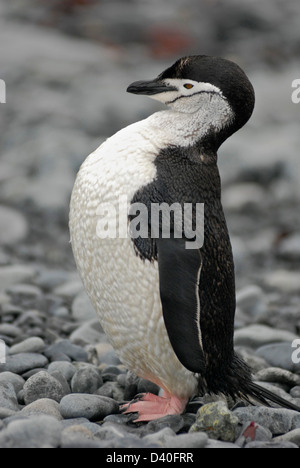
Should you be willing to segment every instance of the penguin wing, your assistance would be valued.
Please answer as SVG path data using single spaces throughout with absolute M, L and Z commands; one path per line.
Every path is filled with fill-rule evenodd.
M 159 274 L 160 295 L 162 306 L 164 320 L 170 341 L 175 353 L 182 364 L 192 372 L 199 373 L 204 370 L 204 358 L 200 326 L 200 312 L 199 283 L 202 264 L 202 259 L 200 249 L 186 249 L 185 244 L 185 239 L 172 238 L 166 239 L 161 237 L 157 242 Z

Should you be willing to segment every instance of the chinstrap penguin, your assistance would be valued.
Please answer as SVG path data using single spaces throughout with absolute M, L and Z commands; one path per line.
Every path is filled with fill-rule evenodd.
M 71 199 L 70 228 L 72 246 L 77 266 L 87 292 L 99 316 L 103 328 L 120 359 L 132 372 L 159 385 L 163 391 L 162 396 L 146 394 L 125 406 L 122 411 L 138 413 L 136 421 L 147 421 L 169 414 L 183 413 L 187 403 L 193 396 L 206 393 L 223 394 L 232 398 L 255 399 L 265 404 L 269 400 L 292 409 L 298 408 L 254 383 L 249 368 L 234 352 L 235 281 L 233 255 L 221 201 L 221 186 L 217 163 L 217 151 L 224 141 L 246 124 L 253 112 L 255 100 L 253 87 L 245 74 L 238 65 L 225 59 L 207 56 L 189 56 L 179 60 L 153 80 L 136 82 L 128 87 L 128 92 L 149 96 L 167 105 L 168 109 L 155 113 L 146 119 L 128 126 L 104 142 L 83 164 L 78 174 Z M 128 202 L 123 211 L 129 224 L 133 218 L 129 208 L 135 203 L 141 203 L 151 209 L 151 204 L 204 204 L 204 242 L 201 248 L 187 249 L 184 231 L 181 237 L 176 236 L 172 217 L 170 237 L 151 238 L 151 218 L 148 219 L 149 236 L 131 237 L 100 238 L 96 231 L 100 205 L 112 207 L 111 216 L 116 216 L 119 197 L 126 197 Z

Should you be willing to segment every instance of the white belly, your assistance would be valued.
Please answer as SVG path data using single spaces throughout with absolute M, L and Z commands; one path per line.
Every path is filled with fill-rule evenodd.
M 158 147 L 150 143 L 148 134 L 143 136 L 143 121 L 123 130 L 108 140 L 84 162 L 77 178 L 71 200 L 70 222 L 71 240 L 75 259 L 85 287 L 99 316 L 103 328 L 120 359 L 131 371 L 142 377 L 155 382 L 167 391 L 179 397 L 191 397 L 196 391 L 197 382 L 193 374 L 183 367 L 177 358 L 171 346 L 163 320 L 159 291 L 158 263 L 144 262 L 135 254 L 132 241 L 128 238 L 110 238 L 102 239 L 97 236 L 97 228 L 99 221 L 99 207 L 102 202 L 115 206 L 118 215 L 119 196 L 127 196 L 129 203 L 135 191 L 155 179 L 156 171 L 153 163 Z M 140 149 L 144 147 L 148 144 L 146 153 Z M 128 152 L 129 147 L 137 149 L 133 152 Z M 112 209 L 112 217 L 116 213 Z

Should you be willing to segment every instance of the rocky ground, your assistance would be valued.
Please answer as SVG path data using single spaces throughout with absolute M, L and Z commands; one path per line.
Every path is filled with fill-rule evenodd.
M 235 254 L 238 302 L 235 339 L 237 351 L 252 365 L 256 380 L 295 403 L 300 403 L 300 354 L 291 346 L 300 333 L 300 222 L 299 105 L 292 102 L 292 82 L 299 77 L 299 28 L 300 10 L 297 0 L 252 2 L 206 0 L 166 1 L 71 0 L 43 2 L 25 0 L 0 4 L 0 25 L 1 77 L 7 84 L 7 103 L 0 105 L 1 144 L 0 165 L 0 338 L 6 347 L 6 363 L 0 364 L 0 447 L 162 447 L 166 448 L 221 447 L 300 447 L 300 415 L 290 410 L 230 405 L 202 400 L 190 405 L 184 415 L 165 418 L 136 427 L 127 416 L 118 414 L 119 404 L 144 391 L 159 391 L 155 386 L 130 374 L 119 361 L 104 335 L 75 270 L 68 234 L 68 204 L 76 173 L 83 159 L 110 134 L 160 108 L 153 102 L 125 94 L 126 86 L 134 80 L 153 77 L 182 54 L 201 53 L 220 55 L 236 60 L 247 72 L 256 89 L 257 101 L 255 113 L 248 126 L 224 144 L 219 154 L 220 168 L 223 184 L 223 200 Z

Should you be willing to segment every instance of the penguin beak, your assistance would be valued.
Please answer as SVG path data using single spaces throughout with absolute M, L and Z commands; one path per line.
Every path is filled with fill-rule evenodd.
M 147 81 L 137 81 L 133 83 L 127 88 L 127 92 L 135 94 L 147 95 L 151 96 L 152 95 L 163 93 L 169 91 L 177 91 L 177 88 L 173 86 L 167 84 L 160 80 L 156 79 L 155 80 Z

